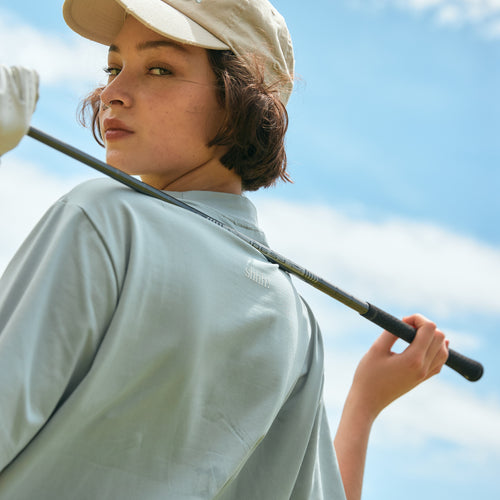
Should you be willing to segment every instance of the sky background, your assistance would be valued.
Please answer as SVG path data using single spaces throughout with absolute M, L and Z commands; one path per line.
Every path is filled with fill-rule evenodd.
M 384 411 L 374 426 L 367 462 L 363 500 L 498 498 L 500 491 L 500 336 L 500 196 L 500 0 L 317 0 L 313 2 L 277 0 L 273 2 L 287 20 L 295 44 L 297 85 L 289 105 L 290 125 L 287 143 L 292 185 L 283 185 L 249 196 L 256 204 L 271 247 L 355 296 L 401 317 L 418 311 L 433 319 L 449 335 L 451 347 L 484 363 L 485 375 L 479 382 L 470 383 L 445 366 L 443 372 Z M 75 119 L 79 99 L 104 79 L 105 49 L 75 36 L 63 23 L 60 1 L 0 0 L 0 64 L 22 64 L 36 68 L 41 74 L 40 100 L 31 124 L 102 159 L 104 153 Z M 45 209 L 72 186 L 98 174 L 27 137 L 17 149 L 3 156 L 0 172 L 0 273 Z M 324 334 L 326 367 L 325 395 L 331 426 L 334 431 L 357 362 L 379 333 L 377 327 L 313 289 L 298 282 L 298 287 L 316 312 Z

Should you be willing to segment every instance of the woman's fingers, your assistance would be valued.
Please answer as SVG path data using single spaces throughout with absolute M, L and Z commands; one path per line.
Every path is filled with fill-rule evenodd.
M 413 357 L 415 364 L 419 366 L 421 378 L 424 380 L 434 375 L 440 371 L 448 356 L 448 344 L 444 333 L 436 327 L 434 323 L 418 313 L 414 315 L 406 318 L 403 321 L 417 329 L 415 339 L 405 352 L 409 356 Z

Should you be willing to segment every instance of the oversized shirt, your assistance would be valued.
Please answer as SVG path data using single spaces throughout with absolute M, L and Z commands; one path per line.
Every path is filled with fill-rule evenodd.
M 323 357 L 320 331 L 307 305 L 296 292 L 289 276 L 236 236 L 193 213 L 136 192 L 109 179 L 99 179 L 82 184 L 58 201 L 43 217 L 13 259 L 0 282 L 0 500 L 102 499 L 345 500 L 322 399 Z M 244 196 L 207 192 L 176 193 L 184 201 L 265 244 L 264 235 L 258 230 L 254 206 Z

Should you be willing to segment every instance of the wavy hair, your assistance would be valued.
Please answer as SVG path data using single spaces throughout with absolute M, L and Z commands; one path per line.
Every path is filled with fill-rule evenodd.
M 217 98 L 224 112 L 224 120 L 215 137 L 209 142 L 207 146 L 226 146 L 227 152 L 219 159 L 225 167 L 236 172 L 242 178 L 242 188 L 246 191 L 255 191 L 262 187 L 272 186 L 279 179 L 286 182 L 292 182 L 286 170 L 287 162 L 285 147 L 285 136 L 288 126 L 288 114 L 285 106 L 279 99 L 278 82 L 270 85 L 265 82 L 263 66 L 258 63 L 257 59 L 251 64 L 242 60 L 229 51 L 207 50 L 208 59 L 216 78 L 216 86 Z M 91 128 L 94 138 L 100 145 L 104 146 L 99 124 L 100 95 L 104 87 L 98 87 L 82 101 L 79 111 L 79 119 L 82 124 Z

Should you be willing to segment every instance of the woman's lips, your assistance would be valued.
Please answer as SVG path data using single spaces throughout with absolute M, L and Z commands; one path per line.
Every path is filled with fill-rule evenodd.
M 132 132 L 127 130 L 119 129 L 114 129 L 112 128 L 105 131 L 105 140 L 109 142 L 109 141 L 121 139 L 129 136 L 134 133 Z
M 109 141 L 121 139 L 128 137 L 134 133 L 134 132 L 127 127 L 124 123 L 119 120 L 110 118 L 106 118 L 103 122 L 104 134 L 105 141 Z

